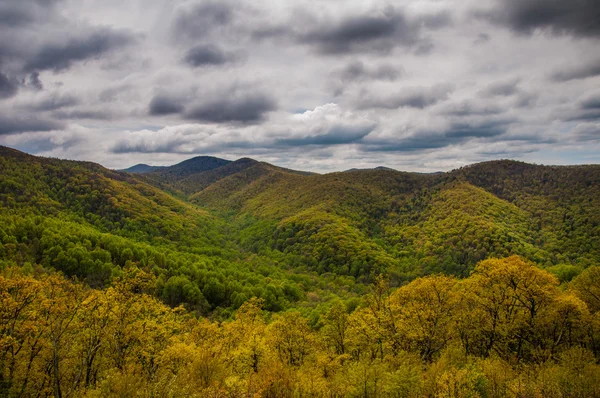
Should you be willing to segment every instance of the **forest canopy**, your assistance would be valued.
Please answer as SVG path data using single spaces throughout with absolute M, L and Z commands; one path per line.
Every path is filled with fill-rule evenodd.
M 0 146 L 0 397 L 250 396 L 475 397 L 600 396 L 600 166 L 540 166 L 511 161 L 485 162 L 446 173 L 422 174 L 379 169 L 317 175 L 285 169 L 248 159 L 230 162 L 204 156 L 170 167 L 152 168 L 138 174 L 109 170 L 92 163 L 39 158 Z

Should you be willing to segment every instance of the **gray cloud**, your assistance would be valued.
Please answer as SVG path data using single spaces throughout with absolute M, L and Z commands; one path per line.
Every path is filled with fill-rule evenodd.
M 578 125 L 571 131 L 571 135 L 573 136 L 576 141 L 583 142 L 596 141 L 600 141 L 600 123 L 583 123 Z
M 18 143 L 14 146 L 16 149 L 30 153 L 38 153 L 51 151 L 59 148 L 63 150 L 66 150 L 74 146 L 83 142 L 82 137 L 74 136 L 58 140 L 53 137 L 37 137 L 37 136 L 32 139 L 22 143 Z
M 600 110 L 600 94 L 596 94 L 589 97 L 585 99 L 581 102 L 581 109 L 588 110 Z
M 183 114 L 184 118 L 201 122 L 216 123 L 228 123 L 232 122 L 243 123 L 255 123 L 264 120 L 266 113 L 274 110 L 277 108 L 275 100 L 271 97 L 265 94 L 248 92 L 229 93 L 229 95 L 225 93 L 221 98 L 211 98 L 198 101 L 190 106 Z
M 465 138 L 482 137 L 492 137 L 499 136 L 505 133 L 510 125 L 516 120 L 511 119 L 501 118 L 499 119 L 489 119 L 482 122 L 456 122 L 452 124 L 448 130 L 444 131 L 444 136 L 448 138 L 457 138 L 461 139 Z
M 119 141 L 112 146 L 111 151 L 112 152 L 117 154 L 130 153 L 186 153 L 180 149 L 181 146 L 189 143 L 189 141 L 181 138 L 173 138 L 175 139 L 170 139 L 164 142 L 156 143 L 145 141 L 132 142 L 124 140 Z M 194 152 L 192 151 L 187 153 L 192 153 Z
M 14 27 L 18 27 L 31 24 L 41 19 L 47 18 L 49 13 L 53 11 L 52 9 L 60 0 L 31 0 L 27 1 L 9 0 L 0 3 L 0 26 Z
M 402 70 L 388 64 L 384 64 L 374 67 L 369 67 L 360 61 L 353 61 L 344 67 L 333 72 L 332 76 L 340 79 L 343 83 L 360 82 L 371 80 L 395 81 L 402 75 Z
M 228 2 L 222 1 L 204 1 L 184 5 L 178 9 L 172 25 L 174 35 L 178 38 L 196 39 L 205 37 L 212 29 L 225 26 L 231 23 L 234 17 L 234 9 Z
M 478 13 L 478 15 L 498 24 L 502 24 L 519 33 L 530 34 L 536 29 L 542 29 L 557 35 L 566 34 L 587 37 L 600 37 L 600 31 L 600 2 L 591 0 L 496 0 L 497 5 L 494 9 Z
M 561 116 L 562 120 L 570 122 L 577 122 L 581 121 L 584 122 L 600 120 L 600 92 L 595 92 L 584 96 L 578 100 L 574 108 L 564 111 Z
M 403 107 L 424 109 L 448 98 L 453 89 L 451 85 L 437 85 L 432 87 L 406 88 L 399 92 L 388 95 L 381 95 L 363 92 L 357 100 L 357 106 L 362 109 L 371 109 L 375 108 L 386 109 L 397 109 Z
M 477 102 L 464 101 L 457 103 L 453 103 L 446 107 L 442 110 L 442 114 L 446 115 L 459 117 L 470 116 L 488 116 L 497 115 L 503 113 L 504 111 L 501 107 L 493 105 L 482 104 Z
M 214 45 L 209 44 L 207 45 L 198 45 L 193 47 L 187 51 L 183 59 L 186 64 L 193 67 L 214 66 L 218 66 L 233 62 L 241 58 L 235 53 L 225 51 Z
M 364 149 L 369 152 L 410 152 L 443 148 L 448 146 L 461 144 L 472 139 L 487 139 L 500 136 L 506 133 L 513 120 L 507 119 L 498 119 L 496 120 L 489 120 L 482 122 L 454 122 L 447 128 L 440 131 L 433 131 L 429 130 L 419 131 L 408 137 L 397 139 L 377 139 L 365 141 Z
M 572 122 L 587 121 L 591 121 L 600 120 L 600 109 L 582 109 L 578 110 L 574 110 L 569 112 L 561 118 L 563 121 Z
M 48 119 L 37 118 L 32 116 L 23 117 L 21 116 L 5 116 L 0 113 L 0 135 L 14 134 L 26 132 L 35 132 L 48 131 L 60 129 L 66 127 L 63 123 Z
M 61 108 L 70 107 L 77 105 L 81 103 L 80 99 L 73 95 L 62 95 L 57 93 L 53 93 L 37 101 L 31 103 L 26 107 L 35 111 L 51 111 L 56 110 Z
M 362 126 L 351 127 L 335 126 L 325 133 L 317 135 L 311 135 L 303 137 L 291 138 L 280 138 L 275 141 L 275 146 L 297 146 L 318 145 L 323 146 L 347 144 L 359 141 L 368 135 L 373 130 L 374 125 L 362 127 Z
M 119 31 L 107 28 L 102 28 L 96 30 L 85 36 L 72 38 L 64 42 L 53 43 L 44 45 L 26 64 L 24 69 L 28 71 L 51 70 L 56 72 L 68 69 L 73 63 L 90 59 L 97 58 L 111 51 L 133 43 L 135 39 L 134 35 L 128 31 L 123 30 Z
M 600 75 L 600 60 L 597 59 L 592 62 L 566 69 L 560 70 L 552 74 L 551 78 L 555 81 L 562 82 L 579 79 L 583 79 Z
M 173 114 L 181 113 L 184 109 L 184 107 L 181 99 L 175 98 L 171 96 L 163 94 L 159 94 L 154 96 L 149 105 L 149 114 L 155 116 Z
M 349 16 L 338 21 L 326 20 L 313 21 L 309 27 L 297 27 L 295 34 L 297 41 L 314 46 L 320 54 L 338 54 L 358 52 L 370 52 L 389 53 L 394 47 L 403 46 L 409 48 L 414 48 L 418 51 L 426 52 L 431 48 L 431 44 L 427 38 L 423 36 L 423 28 L 437 29 L 450 24 L 450 16 L 446 13 L 428 15 L 413 19 L 409 18 L 402 12 L 390 6 L 386 8 L 369 14 Z
M 519 79 L 513 79 L 509 81 L 492 83 L 480 91 L 479 94 L 484 97 L 507 96 L 513 95 L 518 92 L 518 87 Z
M 109 109 L 89 107 L 81 107 L 83 108 L 68 110 L 60 109 L 52 113 L 54 117 L 60 120 L 80 120 L 82 119 L 93 120 L 112 121 L 117 119 L 122 115 Z
M 9 98 L 17 94 L 18 90 L 18 84 L 15 80 L 10 78 L 6 75 L 0 71 L 0 99 L 4 99 Z
M 515 106 L 519 108 L 526 108 L 531 107 L 535 105 L 539 97 L 539 93 L 525 92 L 519 92 L 515 100 Z
M 490 35 L 486 33 L 479 33 L 473 44 L 478 45 L 482 45 L 490 41 L 491 39 Z
M 29 77 L 27 82 L 27 86 L 39 91 L 44 89 L 43 84 L 39 77 L 39 72 L 33 72 Z

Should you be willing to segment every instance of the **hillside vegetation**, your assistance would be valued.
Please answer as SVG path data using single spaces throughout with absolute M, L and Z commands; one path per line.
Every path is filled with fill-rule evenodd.
M 240 396 L 288 397 L 293 396 L 415 397 L 424 396 L 457 397 L 591 397 L 600 395 L 600 366 L 596 362 L 600 348 L 600 303 L 597 295 L 600 284 L 600 267 L 588 268 L 561 292 L 556 277 L 514 256 L 503 260 L 491 259 L 479 263 L 470 277 L 462 280 L 440 275 L 421 278 L 390 293 L 386 280 L 379 278 L 356 310 L 350 311 L 340 302 L 333 303 L 313 329 L 308 320 L 295 310 L 271 316 L 262 311 L 262 300 L 252 299 L 243 304 L 230 321 L 219 323 L 193 318 L 180 308 L 171 309 L 152 297 L 153 276 L 142 271 L 127 272 L 106 290 L 94 290 L 37 269 L 29 276 L 14 268 L 5 269 L 0 279 L 0 319 L 0 393 L 4 396 L 75 396 L 100 397 L 167 396 L 175 397 Z
M 382 168 L 319 175 L 291 170 L 246 158 L 234 161 L 202 156 L 168 167 L 135 167 L 133 173 L 109 170 L 97 164 L 36 157 L 0 146 L 0 396 L 368 396 L 449 396 L 480 397 L 599 396 L 600 322 L 600 166 L 541 166 L 512 161 L 484 162 L 446 173 L 408 173 Z

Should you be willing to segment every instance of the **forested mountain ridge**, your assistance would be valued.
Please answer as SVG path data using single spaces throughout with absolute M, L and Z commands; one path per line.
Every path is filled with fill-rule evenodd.
M 250 396 L 475 397 L 600 396 L 600 293 L 599 166 L 539 166 L 513 161 L 485 162 L 446 173 L 424 174 L 385 169 L 359 170 L 321 175 L 294 171 L 249 159 L 233 161 L 204 157 L 187 162 L 194 167 L 172 169 L 166 178 L 160 170 L 139 174 L 113 171 L 93 163 L 41 158 L 0 146 L 0 396 L 80 396 L 85 397 L 162 396 Z
M 38 264 L 83 279 L 93 286 L 102 287 L 121 274 L 122 267 L 135 266 L 150 270 L 157 275 L 157 295 L 172 305 L 183 303 L 202 314 L 237 307 L 252 296 L 264 298 L 267 309 L 280 310 L 303 297 L 304 290 L 319 290 L 307 275 L 292 280 L 293 275 L 276 265 L 278 260 L 243 253 L 230 235 L 231 229 L 221 218 L 160 190 L 131 174 L 108 170 L 96 164 L 35 157 L 1 147 L 0 168 L 0 260 L 5 265 L 15 264 L 30 267 Z
M 210 184 L 188 185 L 185 191 L 190 201 L 202 207 L 256 218 L 263 222 L 261 230 L 254 229 L 252 247 L 257 250 L 257 246 L 303 254 L 304 260 L 298 260 L 313 268 L 357 276 L 368 274 L 381 257 L 401 279 L 415 273 L 445 272 L 466 276 L 476 262 L 488 257 L 518 254 L 549 267 L 563 264 L 585 266 L 598 261 L 600 254 L 599 225 L 600 167 L 596 165 L 582 166 L 539 166 L 513 161 L 492 161 L 473 165 L 446 173 L 425 174 L 400 172 L 387 169 L 358 170 L 322 175 L 301 175 L 258 163 L 232 174 L 224 175 Z M 323 263 L 329 261 L 323 257 L 333 258 L 339 269 Z M 354 257 L 354 265 L 338 256 L 341 251 L 343 257 Z M 190 177 L 200 181 L 206 172 Z M 332 254 L 323 255 L 323 243 Z M 344 241 L 333 239 L 336 235 L 346 236 Z M 349 247 L 337 247 L 345 241 L 349 241 Z M 355 250 L 366 245 L 369 249 Z M 364 259 L 357 265 L 356 258 Z
M 241 259 L 253 256 L 264 263 L 274 262 L 300 273 L 312 272 L 344 276 L 361 283 L 372 281 L 375 275 L 384 273 L 390 276 L 393 284 L 401 284 L 415 277 L 437 272 L 467 276 L 477 262 L 489 257 L 500 257 L 516 254 L 571 277 L 600 258 L 600 172 L 600 166 L 539 166 L 513 161 L 495 161 L 476 164 L 446 173 L 408 173 L 382 168 L 319 175 L 288 170 L 247 158 L 231 161 L 205 156 L 139 175 L 111 171 L 91 163 L 38 158 L 5 148 L 2 153 L 5 165 L 0 193 L 6 207 L 17 206 L 26 211 L 67 214 L 76 222 L 82 218 L 91 226 L 100 230 L 151 244 L 166 244 L 176 250 Z M 32 178 L 24 184 L 17 182 L 19 173 Z M 177 193 L 177 199 L 163 190 Z

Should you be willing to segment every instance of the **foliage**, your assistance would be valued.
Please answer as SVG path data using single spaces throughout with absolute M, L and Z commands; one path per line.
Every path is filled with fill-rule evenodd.
M 5 396 L 83 396 L 90 397 L 157 396 L 351 396 L 384 397 L 450 396 L 456 397 L 597 396 L 600 392 L 600 367 L 592 346 L 593 314 L 584 302 L 556 288 L 556 278 L 515 256 L 503 260 L 491 259 L 478 264 L 472 276 L 462 280 L 444 276 L 424 277 L 393 291 L 384 278 L 378 278 L 363 306 L 348 314 L 341 303 L 334 304 L 324 317 L 321 328 L 310 328 L 308 320 L 297 311 L 285 312 L 268 320 L 261 299 L 252 299 L 243 304 L 230 321 L 212 322 L 190 316 L 183 308 L 169 308 L 145 292 L 152 284 L 152 276 L 130 267 L 109 289 L 95 290 L 37 268 L 30 277 L 17 268 L 6 268 L 0 279 L 0 395 Z

